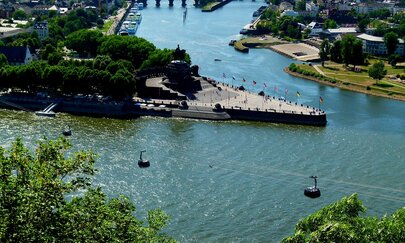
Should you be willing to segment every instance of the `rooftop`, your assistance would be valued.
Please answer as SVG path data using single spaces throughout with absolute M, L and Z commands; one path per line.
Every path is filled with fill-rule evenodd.
M 360 34 L 362 35 L 358 35 L 357 37 L 364 40 L 369 41 L 375 42 L 379 42 L 383 43 L 384 41 L 383 37 L 381 37 L 365 34 Z M 404 42 L 404 40 L 402 39 L 398 39 L 400 44 L 403 44 Z

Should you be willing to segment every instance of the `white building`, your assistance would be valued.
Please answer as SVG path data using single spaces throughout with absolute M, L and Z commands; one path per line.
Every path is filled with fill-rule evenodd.
M 314 22 L 310 22 L 312 23 L 308 24 L 306 28 L 310 30 L 311 31 L 309 35 L 310 36 L 319 36 L 319 33 L 323 31 L 322 26 L 322 24 L 320 23 Z
M 284 10 L 281 14 L 281 16 L 286 16 L 295 17 L 299 16 L 299 13 L 293 10 Z
M 312 2 L 307 2 L 306 5 L 306 11 L 313 12 L 318 12 L 319 10 L 319 6 L 315 4 Z
M 383 37 L 379 37 L 366 34 L 361 34 L 356 37 L 363 41 L 363 52 L 366 53 L 374 55 L 386 55 L 387 53 L 386 45 L 385 45 Z M 402 39 L 398 39 L 399 42 L 395 51 L 395 54 L 404 55 L 404 42 Z
M 338 37 L 347 34 L 356 35 L 357 33 L 357 32 L 356 28 L 352 27 L 340 27 L 342 28 L 330 29 L 324 30 L 323 33 L 325 35 L 330 39 L 332 40 L 335 39 L 340 39 L 342 38 Z

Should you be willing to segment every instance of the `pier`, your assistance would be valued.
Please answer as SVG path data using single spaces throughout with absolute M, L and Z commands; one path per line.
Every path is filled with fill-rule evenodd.
M 238 87 L 216 81 L 203 77 L 196 78 L 201 85 L 202 89 L 192 94 L 184 94 L 172 90 L 168 92 L 162 77 L 154 77 L 146 80 L 146 89 L 158 89 L 157 94 L 154 98 L 147 98 L 135 97 L 134 100 L 138 105 L 138 115 L 154 115 L 158 116 L 162 112 L 162 116 L 179 117 L 214 120 L 243 120 L 298 124 L 321 126 L 325 126 L 327 122 L 326 117 L 326 113 L 321 109 L 289 101 L 283 98 L 278 98 L 273 96 L 261 95 L 244 90 L 240 90 Z M 182 106 L 180 100 L 185 100 L 187 107 Z M 164 99 L 170 95 L 171 99 Z
M 323 110 L 294 102 L 288 101 L 283 97 L 277 97 L 266 95 L 263 91 L 256 93 L 248 91 L 245 87 L 222 83 L 207 77 L 203 77 L 198 74 L 198 65 L 191 66 L 182 59 L 186 53 L 178 47 L 173 54 L 178 58 L 165 67 L 161 67 L 138 71 L 135 75 L 137 79 L 138 96 L 131 99 L 119 100 L 105 99 L 101 96 L 84 95 L 53 97 L 46 97 L 30 94 L 20 93 L 14 94 L 5 92 L 0 99 L 6 102 L 0 102 L 0 107 L 10 107 L 10 104 L 16 104 L 11 108 L 23 107 L 24 109 L 43 110 L 36 114 L 50 116 L 57 112 L 63 112 L 82 115 L 124 118 L 135 118 L 141 116 L 179 117 L 186 118 L 214 120 L 240 120 L 298 124 L 318 126 L 326 126 L 326 114 Z

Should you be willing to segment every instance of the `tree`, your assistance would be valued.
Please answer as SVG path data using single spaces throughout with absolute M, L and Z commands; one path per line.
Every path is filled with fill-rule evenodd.
M 343 60 L 346 66 L 350 65 L 348 64 L 352 64 L 355 66 L 362 63 L 364 59 L 362 51 L 362 42 L 351 35 L 346 35 L 343 37 L 342 44 L 342 54 Z
M 8 151 L 0 146 L 0 242 L 7 242 L 152 242 L 173 241 L 170 237 L 159 232 L 166 224 L 168 220 L 168 216 L 160 210 L 149 211 L 147 219 L 149 225 L 145 225 L 134 216 L 135 206 L 124 196 L 109 199 L 100 189 L 91 187 L 91 178 L 96 172 L 94 168 L 95 156 L 92 152 L 79 151 L 69 156 L 64 155 L 72 146 L 66 139 L 62 138 L 52 141 L 45 139 L 38 142 L 35 154 L 31 152 L 24 146 L 21 139 L 17 139 Z
M 17 10 L 13 13 L 13 19 L 19 20 L 23 20 L 27 19 L 27 14 L 23 11 L 25 10 L 19 9 Z
M 286 243 L 305 242 L 405 242 L 405 208 L 398 209 L 392 216 L 386 216 L 380 220 L 374 217 L 361 217 L 360 214 L 365 212 L 366 209 L 358 198 L 357 193 L 347 197 L 345 197 L 339 201 L 323 208 L 317 212 L 299 221 L 296 225 L 294 235 L 284 238 L 282 242 Z
M 164 48 L 166 49 L 160 50 L 162 49 L 158 49 L 152 52 L 149 56 L 147 60 L 145 60 L 140 68 L 141 69 L 153 67 L 163 67 L 169 64 L 173 59 L 173 50 L 171 50 Z
M 395 68 L 398 62 L 401 58 L 400 55 L 396 54 L 393 54 L 388 57 L 388 62 L 391 66 Z
M 326 29 L 333 29 L 337 28 L 337 24 L 334 20 L 330 19 L 326 19 L 323 25 L 323 29 L 325 30 Z
M 93 56 L 93 57 L 97 55 L 97 50 L 101 42 L 102 32 L 84 29 L 83 30 L 79 30 L 67 36 L 65 43 L 67 48 L 73 50 L 77 51 L 80 55 L 84 56 L 85 55 Z
M 296 10 L 299 11 L 305 11 L 306 9 L 306 0 L 299 0 L 301 1 L 297 1 L 296 4 Z
M 352 49 L 353 55 L 352 59 L 352 63 L 354 66 L 363 64 L 364 63 L 363 46 L 363 42 L 359 40 L 357 38 L 353 44 Z
M 369 68 L 368 72 L 369 76 L 370 77 L 376 80 L 376 82 L 377 84 L 379 79 L 380 80 L 387 74 L 387 70 L 384 69 L 384 62 L 382 61 L 380 61 L 375 63 Z
M 105 36 L 98 50 L 99 54 L 106 55 L 110 56 L 113 60 L 117 60 L 122 59 L 127 60 L 131 62 L 135 68 L 139 68 L 141 65 L 156 48 L 153 44 L 142 38 L 134 36 Z
M 0 67 L 2 67 L 6 65 L 8 65 L 8 61 L 6 56 L 2 53 L 0 53 Z
M 397 34 L 393 32 L 389 32 L 384 35 L 384 42 L 387 49 L 387 53 L 389 57 L 391 55 L 395 52 L 398 42 L 398 36 Z
M 50 54 L 56 51 L 56 48 L 50 44 L 46 44 L 45 48 L 42 50 L 41 51 L 41 57 L 43 60 L 47 60 L 49 55 Z
M 336 40 L 333 44 L 330 50 L 330 52 L 331 60 L 338 63 L 341 63 L 343 59 L 342 58 L 342 41 L 340 40 Z
M 371 21 L 367 18 L 363 18 L 365 19 L 361 19 L 358 24 L 358 27 L 361 33 L 365 33 L 365 31 L 367 27 L 370 22 Z
M 319 53 L 319 55 L 322 61 L 322 66 L 324 66 L 324 61 L 327 60 L 328 56 L 330 53 L 330 45 L 328 40 L 326 39 L 324 40 L 323 40 L 320 46 Z
M 62 59 L 63 61 L 63 55 L 58 51 L 57 51 L 50 53 L 48 56 L 48 63 L 51 65 L 57 65 Z

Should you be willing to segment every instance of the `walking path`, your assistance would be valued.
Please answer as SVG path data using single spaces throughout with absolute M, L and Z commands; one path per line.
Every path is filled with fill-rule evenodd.
M 325 76 L 325 74 L 321 69 L 320 71 L 319 65 L 313 65 L 313 66 L 316 70 L 317 72 L 324 76 Z
M 127 10 L 130 6 L 130 4 L 127 4 L 129 5 L 125 8 L 120 8 L 118 11 L 116 16 L 111 16 L 110 19 L 111 21 L 112 19 L 113 23 L 110 27 L 108 31 L 107 30 L 106 35 L 114 35 L 115 33 L 115 31 L 122 18 L 123 18 Z
M 201 86 L 203 89 L 193 94 L 194 99 L 189 99 L 187 102 L 190 107 L 207 107 L 214 108 L 216 104 L 218 104 L 227 109 L 255 110 L 260 111 L 268 111 L 282 113 L 305 114 L 321 114 L 323 111 L 304 105 L 285 100 L 284 98 L 280 98 L 267 96 L 262 96 L 252 92 L 239 90 L 238 87 L 233 87 L 230 85 L 214 82 L 215 86 L 209 82 L 202 79 L 200 79 Z M 152 78 L 147 80 L 147 87 L 165 87 L 161 82 L 162 78 Z M 168 104 L 172 101 L 157 99 L 153 99 L 154 102 L 164 104 Z M 134 99 L 138 101 L 143 101 L 138 98 Z

